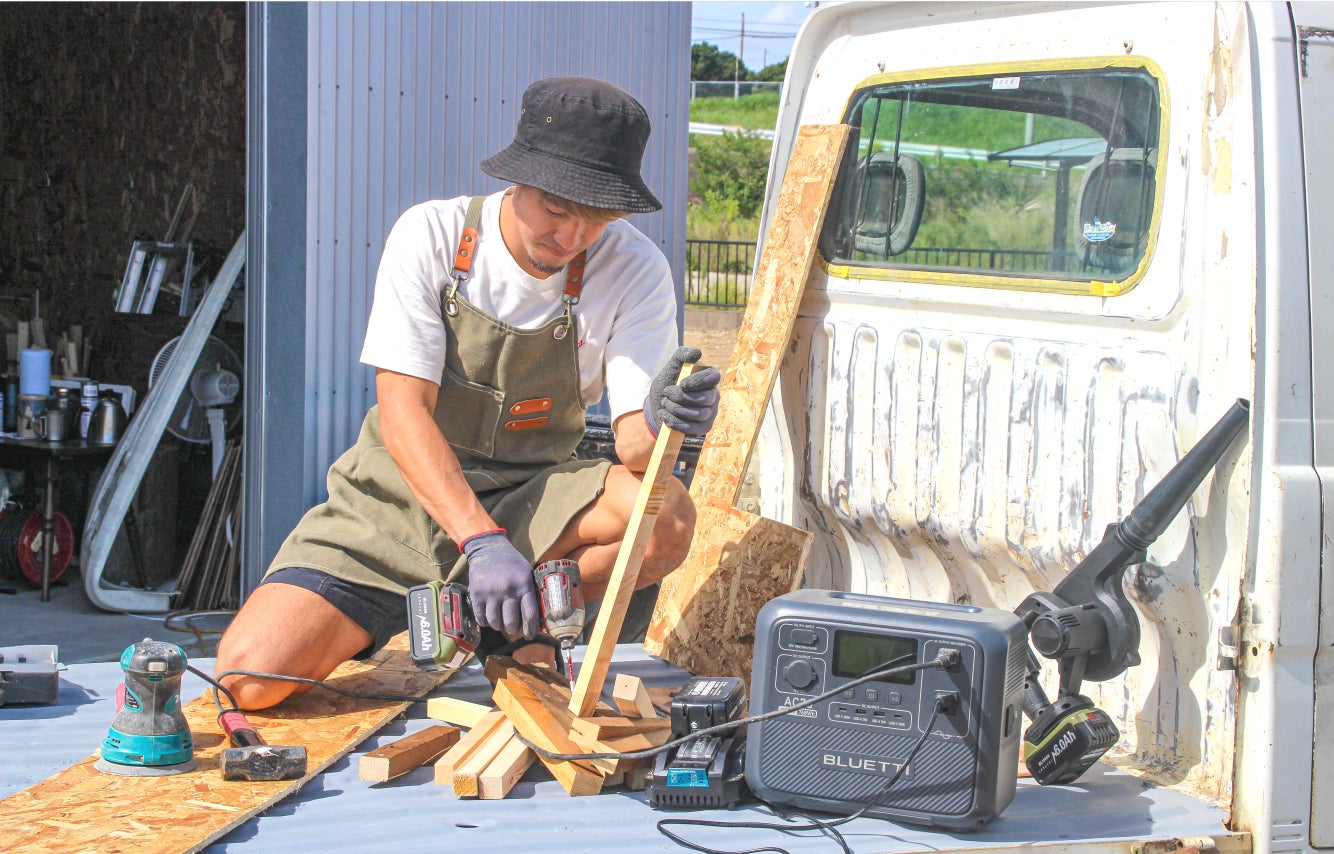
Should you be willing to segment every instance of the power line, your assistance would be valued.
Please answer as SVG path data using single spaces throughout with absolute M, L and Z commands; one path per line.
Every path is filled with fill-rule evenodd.
M 696 41 L 704 40 L 697 35 L 699 33 L 716 34 L 722 38 L 737 38 L 742 33 L 737 29 L 728 29 L 701 27 L 692 27 L 692 39 Z M 785 39 L 790 40 L 795 38 L 796 32 L 788 33 L 766 32 L 762 31 L 756 32 L 747 29 L 745 33 L 747 37 L 774 39 Z

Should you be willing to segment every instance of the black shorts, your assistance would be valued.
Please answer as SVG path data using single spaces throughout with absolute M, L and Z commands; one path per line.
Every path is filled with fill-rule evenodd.
M 354 656 L 354 660 L 365 660 L 384 646 L 391 639 L 408 628 L 405 597 L 376 588 L 351 583 L 319 570 L 303 567 L 287 567 L 275 571 L 264 579 L 261 583 L 282 583 L 302 588 L 318 594 L 372 636 L 372 643 Z M 475 655 L 480 663 L 491 651 L 508 650 L 514 646 L 499 632 L 485 627 L 481 632 L 481 640 Z
M 267 576 L 262 583 L 283 583 L 309 590 L 322 597 L 372 636 L 372 643 L 354 656 L 354 660 L 366 660 L 396 635 L 407 629 L 406 601 L 404 596 L 371 587 L 350 583 L 318 570 L 304 567 L 285 567 Z

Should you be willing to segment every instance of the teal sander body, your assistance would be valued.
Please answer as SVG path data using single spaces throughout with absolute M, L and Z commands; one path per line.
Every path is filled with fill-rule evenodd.
M 94 764 L 100 771 L 130 776 L 162 776 L 188 772 L 196 767 L 192 736 L 182 710 L 179 695 L 181 678 L 187 667 L 185 651 L 174 644 L 146 639 L 126 648 L 119 661 L 125 673 L 125 683 L 117 688 L 117 713 L 101 748 L 101 758 Z

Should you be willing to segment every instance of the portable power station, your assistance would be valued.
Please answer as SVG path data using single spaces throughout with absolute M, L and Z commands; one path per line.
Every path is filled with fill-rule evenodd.
M 1000 813 L 1014 798 L 1023 725 L 1022 709 L 1027 641 L 1024 625 L 1013 612 L 821 590 L 800 590 L 771 600 L 758 614 L 751 687 L 751 715 L 796 705 L 886 666 L 890 661 L 907 664 L 933 661 L 944 649 L 958 650 L 960 661 L 950 672 L 935 668 L 872 679 L 795 712 L 750 724 L 745 765 L 747 784 L 758 797 L 775 804 L 850 815 L 875 797 L 902 765 L 919 739 L 925 740 L 901 776 L 864 815 L 955 830 L 976 829 Z M 926 734 L 925 728 L 941 696 L 949 700 Z

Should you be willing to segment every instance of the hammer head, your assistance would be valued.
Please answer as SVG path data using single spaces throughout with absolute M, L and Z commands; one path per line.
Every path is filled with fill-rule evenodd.
M 219 758 L 219 767 L 224 780 L 258 782 L 297 779 L 305 776 L 307 769 L 307 753 L 305 747 L 293 746 L 274 746 L 261 744 L 253 746 L 227 748 L 222 751 Z

